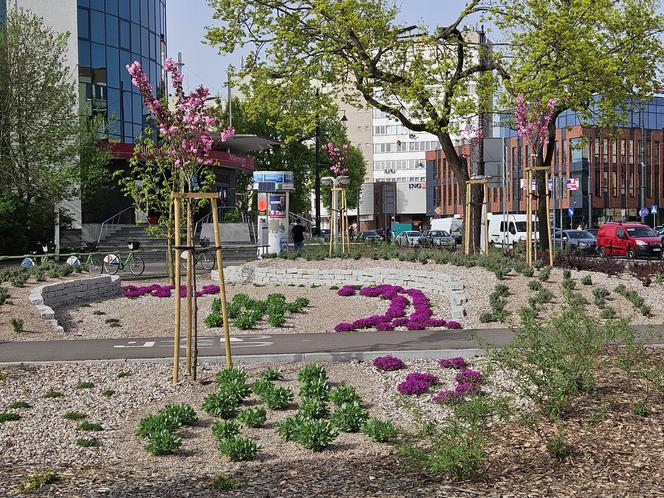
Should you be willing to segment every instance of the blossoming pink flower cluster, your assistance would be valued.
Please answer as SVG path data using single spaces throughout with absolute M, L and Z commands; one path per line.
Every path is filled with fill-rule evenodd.
M 343 322 L 336 325 L 335 330 L 341 332 L 373 328 L 384 331 L 393 330 L 398 327 L 405 327 L 409 330 L 423 330 L 429 327 L 446 327 L 450 329 L 458 329 L 462 327 L 459 322 L 434 319 L 429 300 L 423 292 L 417 289 L 406 289 L 402 287 L 388 284 L 383 284 L 375 286 L 365 287 L 358 292 L 363 297 L 379 297 L 390 300 L 390 305 L 385 315 L 374 315 L 356 320 L 351 323 Z M 355 296 L 355 289 L 351 286 L 343 286 L 337 293 L 341 296 Z M 406 318 L 406 310 L 411 304 L 411 299 L 414 312 Z
M 456 385 L 455 389 L 442 391 L 432 398 L 433 402 L 443 403 L 459 401 L 466 395 L 470 395 L 479 392 L 484 381 L 480 372 L 467 368 L 464 358 L 454 358 L 451 360 L 440 360 L 441 366 L 448 366 L 445 362 L 449 361 L 450 368 L 461 368 L 461 370 L 455 377 Z
M 548 127 L 552 119 L 556 104 L 556 99 L 550 98 L 545 107 L 540 103 L 535 104 L 530 110 L 522 93 L 517 96 L 517 106 L 515 112 L 515 117 L 517 124 L 517 132 L 519 137 L 525 137 L 531 144 L 532 148 L 535 153 L 539 151 L 542 146 L 548 144 Z
M 200 164 L 211 164 L 210 153 L 214 142 L 209 129 L 217 125 L 216 119 L 209 114 L 209 110 L 205 105 L 209 93 L 208 89 L 202 86 L 194 90 L 188 96 L 184 93 L 182 85 L 183 76 L 175 62 L 171 59 L 167 59 L 164 64 L 164 69 L 167 73 L 171 73 L 171 79 L 177 99 L 174 112 L 164 107 L 154 96 L 154 91 L 139 62 L 135 61 L 125 67 L 132 78 L 132 84 L 139 89 L 147 108 L 150 112 L 159 128 L 160 135 L 165 144 L 166 155 L 172 159 L 176 167 L 186 169 L 194 173 Z M 228 128 L 221 133 L 222 142 L 230 139 L 235 133 L 234 129 Z
M 432 374 L 424 373 L 414 372 L 407 375 L 404 381 L 397 386 L 397 391 L 403 394 L 416 395 L 424 393 L 433 385 L 438 384 L 438 377 Z
M 333 143 L 322 144 L 322 149 L 328 154 L 330 161 L 330 170 L 337 176 L 343 176 L 348 174 L 347 161 L 347 153 L 349 148 L 349 144 L 343 144 L 341 149 Z
M 172 285 L 168 285 L 150 284 L 152 285 L 138 287 L 133 285 L 122 286 L 122 293 L 123 297 L 132 298 L 137 298 L 148 294 L 155 297 L 166 298 L 171 298 L 172 290 L 176 287 Z M 219 293 L 219 286 L 215 284 L 209 284 L 204 286 L 203 286 L 201 290 L 196 292 L 196 296 L 199 297 L 210 294 L 215 294 Z M 186 297 L 187 293 L 187 285 L 180 285 L 180 297 Z

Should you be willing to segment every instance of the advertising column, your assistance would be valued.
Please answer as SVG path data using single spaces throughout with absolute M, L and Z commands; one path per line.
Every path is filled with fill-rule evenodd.
M 269 253 L 276 254 L 287 251 L 288 235 L 288 197 L 287 193 L 268 193 L 268 203 L 269 207 L 268 220 L 268 237 Z

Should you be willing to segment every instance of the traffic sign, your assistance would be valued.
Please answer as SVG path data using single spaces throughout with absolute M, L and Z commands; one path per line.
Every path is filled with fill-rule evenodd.
M 572 218 L 574 215 L 575 211 L 573 207 L 569 207 L 567 211 L 570 218 Z
M 641 217 L 645 217 L 649 215 L 650 214 L 650 210 L 646 207 L 645 207 L 641 209 L 639 213 Z
M 658 212 L 658 206 L 657 204 L 653 204 L 651 208 L 651 214 L 656 215 Z

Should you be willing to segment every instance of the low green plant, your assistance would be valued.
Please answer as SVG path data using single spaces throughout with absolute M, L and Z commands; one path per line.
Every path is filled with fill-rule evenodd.
M 545 282 L 549 279 L 551 271 L 551 267 L 549 266 L 545 266 L 539 270 L 538 277 L 537 277 L 540 282 Z
M 480 314 L 479 319 L 480 323 L 492 323 L 497 321 L 499 320 L 495 319 L 493 313 L 489 312 L 484 312 Z
M 542 289 L 542 284 L 541 282 L 537 280 L 532 280 L 534 281 L 529 281 L 528 284 L 529 289 L 533 291 L 538 291 Z
M 113 328 L 120 327 L 122 326 L 120 320 L 116 318 L 109 318 L 105 320 L 105 322 L 109 327 Z
M 542 288 L 535 294 L 534 298 L 536 303 L 540 304 L 544 304 L 549 303 L 553 300 L 553 294 L 550 290 Z
M 179 420 L 171 415 L 164 414 L 163 412 L 156 412 L 141 419 L 135 433 L 143 437 L 150 437 L 154 434 L 159 433 L 163 431 L 174 432 L 180 428 L 182 424 Z
M 220 390 L 205 397 L 202 404 L 202 409 L 207 413 L 212 416 L 225 419 L 233 418 L 237 416 L 240 401 L 235 394 Z
M 64 393 L 59 391 L 49 390 L 44 396 L 44 398 L 48 399 L 53 398 L 59 398 L 64 397 Z
M 234 324 L 238 329 L 243 330 L 248 330 L 254 328 L 257 322 L 255 315 L 251 312 L 243 312 L 235 319 Z
M 271 381 L 282 380 L 283 376 L 281 370 L 274 368 L 268 368 L 262 371 L 261 371 L 259 375 L 260 379 L 265 380 Z
M 270 313 L 268 316 L 268 322 L 270 326 L 279 328 L 284 326 L 286 322 L 285 314 L 282 310 L 281 312 Z
M 5 288 L 0 286 L 0 305 L 2 305 L 6 303 L 10 296 L 9 291 Z
M 211 328 L 222 327 L 223 325 L 223 316 L 221 303 L 220 298 L 214 298 L 211 307 L 210 313 L 205 317 L 204 322 L 205 325 Z
M 312 419 L 316 419 L 325 418 L 329 416 L 329 410 L 325 401 L 317 398 L 305 398 L 301 400 L 299 407 L 299 412 L 303 417 Z
M 102 397 L 103 396 L 106 397 L 110 397 L 114 395 L 116 391 L 112 389 L 106 389 L 101 392 Z
M 319 364 L 308 364 L 303 367 L 298 371 L 297 378 L 301 383 L 310 382 L 318 380 L 323 380 L 327 381 L 328 378 L 326 369 Z
M 345 432 L 356 432 L 360 430 L 368 418 L 368 412 L 362 407 L 358 401 L 350 403 L 344 403 L 333 412 L 330 419 L 334 426 Z
M 117 378 L 126 378 L 131 376 L 132 374 L 131 372 L 125 371 L 121 371 L 117 373 Z
M 238 414 L 238 418 L 242 423 L 248 427 L 256 428 L 261 427 L 265 424 L 267 418 L 265 409 L 261 407 L 255 407 L 243 410 Z
M 362 427 L 362 431 L 366 434 L 373 440 L 380 443 L 394 443 L 397 439 L 397 431 L 394 425 L 391 421 L 385 421 L 375 418 L 369 418 Z
M 50 470 L 46 469 L 46 470 L 29 475 L 25 482 L 20 487 L 21 491 L 25 492 L 29 492 L 38 489 L 40 489 L 45 486 L 62 480 L 62 477 Z
M 12 403 L 6 408 L 11 409 L 29 409 L 33 406 L 24 401 L 16 401 Z
M 228 457 L 232 461 L 245 461 L 253 459 L 260 448 L 254 440 L 248 437 L 239 436 L 235 436 L 222 440 L 219 444 L 219 451 Z
M 161 431 L 150 434 L 145 448 L 146 451 L 154 455 L 161 455 L 176 454 L 182 443 L 182 438 L 173 432 L 166 430 L 161 430 Z
M 234 367 L 230 367 L 222 370 L 215 375 L 215 382 L 220 385 L 231 383 L 246 383 L 247 379 L 247 373 L 242 369 Z
M 298 414 L 292 415 L 277 423 L 276 427 L 276 431 L 279 436 L 283 439 L 287 441 L 293 440 L 293 438 L 299 425 L 306 417 L 299 413 Z
M 88 431 L 102 431 L 104 430 L 103 426 L 99 423 L 93 422 L 83 422 L 77 427 L 81 430 Z
M 240 480 L 233 478 L 224 474 L 219 474 L 210 480 L 209 485 L 210 488 L 217 491 L 230 491 L 242 488 L 243 484 Z
M 71 412 L 66 412 L 63 416 L 66 420 L 70 420 L 75 421 L 81 420 L 87 418 L 87 415 L 81 412 L 75 411 L 69 411 Z
M 95 438 L 78 438 L 76 441 L 76 445 L 82 447 L 98 447 L 100 446 L 100 442 Z
M 95 386 L 95 384 L 93 382 L 89 381 L 82 381 L 77 384 L 77 389 L 87 389 L 94 388 Z
M 569 280 L 572 278 L 571 274 L 571 270 L 567 269 L 566 268 L 563 272 L 563 279 L 568 280 Z
M 361 400 L 354 387 L 349 384 L 343 383 L 329 391 L 329 398 L 336 406 L 340 406 L 344 403 L 361 402 Z
M 600 316 L 603 319 L 610 320 L 614 319 L 617 315 L 615 309 L 609 306 L 606 306 L 606 307 L 602 309 Z
M 338 290 L 339 288 L 338 286 L 334 285 L 330 287 L 329 286 L 329 290 Z
M 581 278 L 581 283 L 584 285 L 588 286 L 593 285 L 593 283 L 591 275 L 586 275 Z
M 643 400 L 638 400 L 634 405 L 632 409 L 632 412 L 636 415 L 640 417 L 647 417 L 650 413 L 650 411 L 645 401 Z
M 570 454 L 571 447 L 561 431 L 547 439 L 546 444 L 547 451 L 551 457 L 558 461 L 564 460 L 566 456 Z
M 93 313 L 93 315 L 100 316 L 105 315 L 107 314 L 103 311 L 99 310 L 94 310 Z
M 338 432 L 330 421 L 322 419 L 312 419 L 302 418 L 297 420 L 292 433 L 290 439 L 306 448 L 316 452 L 321 451 L 329 446 L 330 443 L 338 436 Z
M 214 437 L 219 441 L 233 437 L 234 437 L 240 434 L 240 425 L 234 420 L 218 420 L 213 423 L 211 427 Z
M 14 332 L 18 334 L 22 332 L 23 331 L 24 323 L 23 319 L 17 318 L 12 318 L 11 320 L 11 324 Z
M 179 422 L 182 426 L 191 426 L 198 422 L 198 417 L 194 409 L 189 404 L 183 403 L 174 403 L 170 404 L 167 404 L 163 409 L 159 411 L 164 417 L 173 418 Z
M 21 415 L 11 412 L 0 412 L 0 423 L 3 423 L 12 421 L 16 421 L 21 419 Z
M 261 401 L 267 405 L 270 410 L 285 410 L 290 404 L 294 398 L 293 392 L 289 388 L 274 385 L 267 389 L 262 393 L 259 394 Z

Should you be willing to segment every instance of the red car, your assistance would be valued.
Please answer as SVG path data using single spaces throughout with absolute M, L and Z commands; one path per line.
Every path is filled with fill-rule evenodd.
M 597 247 L 601 256 L 620 256 L 632 259 L 639 257 L 647 257 L 662 258 L 662 242 L 660 237 L 653 229 L 646 225 L 634 222 L 636 223 L 608 223 L 600 226 L 597 235 Z

